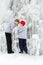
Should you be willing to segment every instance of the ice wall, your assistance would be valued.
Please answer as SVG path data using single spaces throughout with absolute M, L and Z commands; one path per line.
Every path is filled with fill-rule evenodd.
M 30 22 L 32 23 L 32 27 L 28 29 L 28 39 L 27 40 L 28 40 L 27 44 L 28 43 L 28 47 L 30 52 L 31 52 L 30 54 L 32 54 L 31 49 L 33 49 L 33 52 L 35 52 L 35 50 L 32 47 L 31 45 L 29 46 L 29 44 L 30 43 L 29 40 L 31 40 L 33 35 L 36 35 L 37 34 L 37 35 L 41 41 L 40 41 L 40 48 L 38 52 L 39 52 L 40 55 L 43 54 L 43 0 L 0 0 L 0 44 L 2 43 L 2 45 L 0 45 L 1 47 L 0 47 L 0 50 L 2 52 L 1 50 L 4 47 L 4 50 L 3 51 L 6 50 L 6 42 L 4 41 L 4 43 L 2 42 L 2 38 L 3 38 L 3 40 L 5 40 L 4 28 L 5 28 L 5 25 L 8 21 L 11 21 L 13 18 L 25 19 L 27 21 L 28 24 L 27 26 L 29 25 Z M 4 36 L 2 34 L 4 34 Z M 1 37 L 1 35 L 3 36 Z M 37 52 L 35 54 L 37 54 Z M 3 44 L 5 44 L 3 45 Z M 32 43 L 31 44 L 32 44 Z M 38 44 L 38 43 L 37 43 Z M 34 46 L 34 45 L 33 45 Z M 13 49 L 14 49 L 14 48 Z M 38 49 L 38 48 L 37 48 Z M 34 54 L 33 54 L 34 55 Z

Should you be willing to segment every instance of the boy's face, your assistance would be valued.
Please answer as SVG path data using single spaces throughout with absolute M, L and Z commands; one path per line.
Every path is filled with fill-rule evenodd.
M 17 25 L 20 24 L 16 21 L 14 22 L 16 26 Z

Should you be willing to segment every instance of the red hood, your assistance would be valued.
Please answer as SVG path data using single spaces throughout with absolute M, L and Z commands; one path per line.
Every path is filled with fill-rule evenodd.
M 20 20 L 20 24 L 24 25 L 23 26 L 27 23 L 26 22 L 22 20 L 21 22 Z

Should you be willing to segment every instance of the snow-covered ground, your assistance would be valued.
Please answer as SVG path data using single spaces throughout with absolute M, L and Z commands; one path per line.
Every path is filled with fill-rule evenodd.
M 21 54 L 9 54 L 5 55 L 7 54 L 2 55 L 1 53 L 0 58 L 0 65 L 43 65 L 43 56 L 31 56 L 24 54 L 25 55 Z

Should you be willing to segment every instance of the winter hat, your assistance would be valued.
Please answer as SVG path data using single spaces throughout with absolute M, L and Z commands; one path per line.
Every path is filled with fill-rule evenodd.
M 25 21 L 21 20 L 20 23 L 21 24 L 24 26 L 26 23 Z

